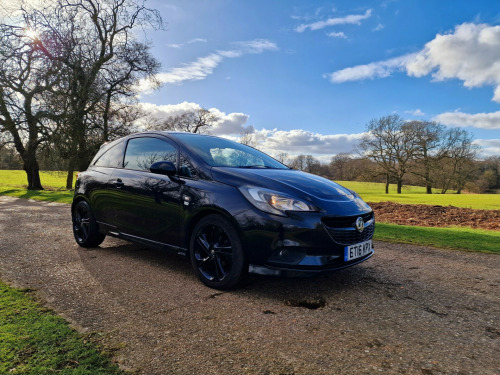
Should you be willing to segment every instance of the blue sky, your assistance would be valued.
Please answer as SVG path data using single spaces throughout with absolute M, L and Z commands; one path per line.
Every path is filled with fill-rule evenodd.
M 291 155 L 312 154 L 325 161 L 338 152 L 350 152 L 371 119 L 395 113 L 407 119 L 435 120 L 450 126 L 461 126 L 471 131 L 479 144 L 484 147 L 484 155 L 500 155 L 500 1 L 463 0 L 310 1 L 153 0 L 147 5 L 159 10 L 166 24 L 166 30 L 146 33 L 153 44 L 153 53 L 162 63 L 160 78 L 164 84 L 158 91 L 141 93 L 140 101 L 152 113 L 164 117 L 201 106 L 214 112 L 221 119 L 212 133 L 237 138 L 245 131 L 252 133 L 262 149 L 272 154 L 284 151 Z

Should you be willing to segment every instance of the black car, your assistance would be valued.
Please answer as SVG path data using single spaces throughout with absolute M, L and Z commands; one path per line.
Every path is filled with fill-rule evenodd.
M 145 132 L 124 137 L 101 147 L 87 170 L 78 175 L 72 207 L 73 229 L 76 242 L 83 247 L 96 247 L 109 235 L 155 247 L 167 249 L 190 258 L 196 274 L 208 286 L 220 289 L 234 288 L 242 282 L 249 271 L 268 274 L 316 273 L 340 269 L 366 260 L 373 255 L 372 240 L 375 223 L 373 211 L 356 193 L 322 177 L 291 169 L 258 150 L 223 138 L 182 132 Z

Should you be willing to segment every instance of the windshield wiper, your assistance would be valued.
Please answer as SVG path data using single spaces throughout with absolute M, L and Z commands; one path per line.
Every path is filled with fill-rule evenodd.
M 270 169 L 274 168 L 269 166 L 263 165 L 251 165 L 247 166 L 238 166 L 238 168 L 253 169 Z

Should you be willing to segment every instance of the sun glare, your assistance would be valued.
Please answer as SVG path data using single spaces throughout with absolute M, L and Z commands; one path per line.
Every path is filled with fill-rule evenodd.
M 39 37 L 38 33 L 34 30 L 29 28 L 26 28 L 25 31 L 26 36 L 34 40 L 38 39 Z

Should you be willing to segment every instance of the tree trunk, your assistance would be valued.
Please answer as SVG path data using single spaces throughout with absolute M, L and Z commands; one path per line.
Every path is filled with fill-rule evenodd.
M 66 188 L 67 189 L 71 190 L 73 187 L 73 182 L 74 168 L 75 162 L 74 157 L 71 157 L 69 160 L 67 171 Z
M 36 160 L 36 158 L 30 155 L 26 155 L 24 162 L 23 168 L 27 174 L 28 186 L 27 190 L 45 190 L 41 184 L 39 172 L 39 166 Z
M 432 194 L 432 186 L 429 182 L 426 186 L 426 194 Z
M 389 194 L 389 188 L 390 182 L 389 175 L 386 175 L 385 193 L 385 194 Z
M 397 181 L 397 194 L 401 194 L 402 192 L 402 181 L 403 180 L 399 179 Z

